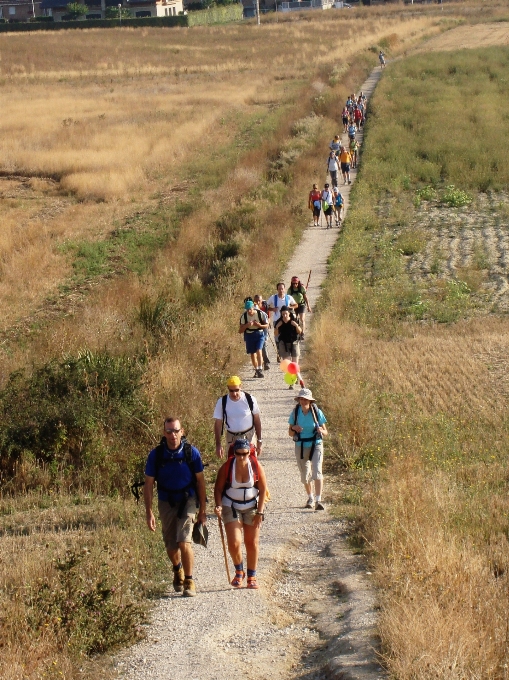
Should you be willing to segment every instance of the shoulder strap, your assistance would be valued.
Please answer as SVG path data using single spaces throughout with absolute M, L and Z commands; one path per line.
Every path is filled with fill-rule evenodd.
M 184 455 L 186 463 L 187 464 L 192 476 L 192 484 L 193 488 L 196 488 L 197 484 L 196 474 L 194 468 L 192 457 L 192 447 L 190 443 L 185 440 L 183 446 L 184 451 Z
M 155 449 L 156 453 L 155 462 L 155 478 L 157 482 L 158 475 L 159 471 L 162 466 L 163 460 L 164 448 L 163 439 L 161 439 L 161 442 L 157 445 Z
M 222 423 L 221 436 L 223 435 L 224 431 L 224 425 L 228 426 L 226 411 L 226 405 L 228 396 L 226 393 L 222 398 Z
M 278 296 L 276 293 L 274 296 L 274 306 L 277 310 L 277 302 Z
M 225 490 L 224 488 L 223 492 L 228 488 L 231 486 L 232 480 L 233 466 L 235 459 L 234 455 L 229 459 L 228 464 L 229 466 L 227 472 Z
M 246 399 L 251 412 L 252 418 L 252 428 L 254 428 L 254 413 L 253 415 L 254 404 L 252 396 L 249 393 L 245 392 Z
M 264 320 L 263 320 L 261 311 L 258 308 L 257 312 L 258 318 L 260 324 L 264 324 Z
M 259 481 L 260 477 L 259 472 L 259 466 L 257 456 L 250 453 L 249 458 L 252 466 L 253 474 L 253 479 L 255 484 Z
M 297 423 L 298 414 L 300 405 L 298 402 L 294 410 L 294 425 L 298 424 Z

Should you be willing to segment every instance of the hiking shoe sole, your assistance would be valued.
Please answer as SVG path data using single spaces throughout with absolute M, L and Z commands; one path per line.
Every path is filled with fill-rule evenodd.
M 324 511 L 325 509 L 325 505 L 320 502 L 319 501 L 316 505 L 315 510 L 320 511 Z
M 305 506 L 305 509 L 314 509 L 315 507 L 315 505 L 313 501 L 308 501 Z

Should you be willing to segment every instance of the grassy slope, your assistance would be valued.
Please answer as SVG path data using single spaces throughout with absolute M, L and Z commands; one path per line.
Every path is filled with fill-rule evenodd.
M 509 440 L 505 379 L 508 318 L 490 315 L 495 301 L 489 281 L 500 274 L 500 252 L 490 247 L 488 235 L 495 220 L 501 249 L 507 232 L 506 207 L 509 176 L 504 142 L 507 132 L 507 47 L 422 55 L 391 65 L 376 92 L 365 137 L 362 164 L 344 234 L 334 251 L 319 322 L 315 327 L 311 361 L 334 436 L 330 450 L 336 463 L 350 470 L 350 484 L 342 499 L 369 544 L 381 592 L 381 634 L 389 670 L 398 678 L 502 677 L 507 659 L 506 633 L 509 548 L 507 451 Z M 451 241 L 456 240 L 460 255 L 453 256 Z M 364 481 L 362 497 L 355 489 Z

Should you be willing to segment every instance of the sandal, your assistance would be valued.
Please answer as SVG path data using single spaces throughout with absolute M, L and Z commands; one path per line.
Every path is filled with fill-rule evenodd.
M 258 589 L 259 587 L 257 583 L 257 579 L 256 576 L 252 576 L 254 577 L 248 577 L 247 582 L 247 589 Z
M 235 588 L 241 588 L 246 575 L 244 571 L 236 571 L 235 576 L 232 580 L 231 582 L 231 586 Z

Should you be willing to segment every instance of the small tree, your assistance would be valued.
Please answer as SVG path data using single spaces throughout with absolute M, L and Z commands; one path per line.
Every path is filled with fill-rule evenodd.
M 71 20 L 79 19 L 80 17 L 85 15 L 88 13 L 89 9 L 87 5 L 78 2 L 68 3 L 67 7 L 68 15 Z
M 105 18 L 110 19 L 119 19 L 119 11 L 118 7 L 110 7 L 112 6 L 106 8 Z M 128 18 L 132 18 L 132 13 L 129 9 L 125 8 L 121 8 L 120 13 L 121 11 L 121 18 L 124 19 Z

